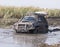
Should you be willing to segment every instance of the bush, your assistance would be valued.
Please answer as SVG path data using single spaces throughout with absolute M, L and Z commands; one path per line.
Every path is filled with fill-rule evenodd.
M 18 18 L 18 19 L 22 17 L 20 16 L 25 16 L 26 14 L 26 13 L 30 12 L 43 11 L 48 12 L 48 16 L 50 17 L 55 16 L 53 17 L 60 16 L 60 10 L 58 9 L 47 9 L 35 7 L 1 7 L 0 5 L 0 18 Z
M 16 19 L 1 19 L 0 22 L 1 25 L 12 25 L 19 20 L 15 18 Z M 1 20 L 2 20 L 2 21 L 1 22 Z

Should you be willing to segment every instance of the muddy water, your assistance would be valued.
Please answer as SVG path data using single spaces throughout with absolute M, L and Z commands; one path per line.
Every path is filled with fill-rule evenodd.
M 46 34 L 33 34 L 21 33 L 17 33 L 19 34 L 15 33 L 12 29 L 4 29 L 0 28 L 0 46 L 3 47 L 40 47 L 40 45 L 44 45 L 41 43 L 45 43 L 49 45 L 52 45 L 60 43 L 60 31 L 58 31 L 50 33 L 50 32 Z M 52 26 L 52 28 L 53 28 L 53 27 Z
M 17 34 L 12 31 L 13 30 L 7 29 L 0 29 L 0 46 L 3 47 L 39 47 L 40 44 L 45 41 L 47 37 L 46 34 L 31 34 L 21 33 Z

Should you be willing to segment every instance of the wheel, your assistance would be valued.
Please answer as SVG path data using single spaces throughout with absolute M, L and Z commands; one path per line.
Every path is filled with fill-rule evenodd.
M 34 29 L 30 30 L 29 29 L 29 33 L 33 33 L 34 31 Z
M 43 29 L 41 33 L 46 34 L 44 33 L 48 33 L 48 28 L 43 28 Z
M 48 33 L 48 27 L 46 30 L 46 33 Z
M 38 27 L 34 29 L 33 33 L 36 34 L 39 32 Z
M 42 34 L 48 33 L 48 28 L 44 28 L 40 27 L 42 28 L 39 27 L 35 28 L 36 29 L 32 32 L 35 34 L 40 33 L 44 33 Z M 40 29 L 41 29 L 41 30 L 40 31 Z

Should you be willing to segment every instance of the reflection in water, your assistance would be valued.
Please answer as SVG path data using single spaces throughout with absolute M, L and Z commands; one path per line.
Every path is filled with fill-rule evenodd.
M 56 32 L 58 31 L 54 32 L 48 34 L 48 38 L 46 39 L 45 43 L 49 45 L 60 44 L 60 31 Z
M 46 33 L 45 35 L 41 34 L 42 35 L 38 34 L 29 34 L 31 35 L 27 34 L 29 35 L 23 34 L 19 35 L 15 35 L 14 38 L 13 36 L 15 43 L 20 45 L 20 47 L 41 47 L 39 45 L 43 42 L 44 42 L 46 38 Z
M 22 33 L 16 34 L 11 30 L 13 29 L 0 29 L 0 46 L 3 47 L 41 47 L 39 46 L 40 44 L 40 43 L 44 42 L 46 39 L 47 38 L 47 34 L 23 34 L 25 33 L 20 34 Z
M 0 46 L 3 47 L 40 47 L 40 44 L 46 42 L 44 43 L 46 43 L 50 45 L 53 45 L 59 43 L 60 45 L 60 31 L 56 32 L 58 31 L 50 33 L 46 34 L 22 34 L 24 33 L 20 34 L 21 33 L 17 34 L 16 34 L 12 31 L 11 30 L 11 29 L 6 30 L 8 29 L 0 29 Z M 52 30 L 52 29 L 51 28 L 51 30 Z M 44 44 L 42 44 L 42 45 L 43 45 Z

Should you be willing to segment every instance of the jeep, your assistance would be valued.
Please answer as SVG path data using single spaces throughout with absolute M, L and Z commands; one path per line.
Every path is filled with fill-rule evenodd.
M 12 26 L 15 28 L 13 29 L 17 32 L 15 33 L 23 32 L 36 33 L 48 33 L 48 25 L 47 21 L 45 17 L 47 14 L 46 12 L 33 12 L 33 13 L 26 16 L 25 16 Z

